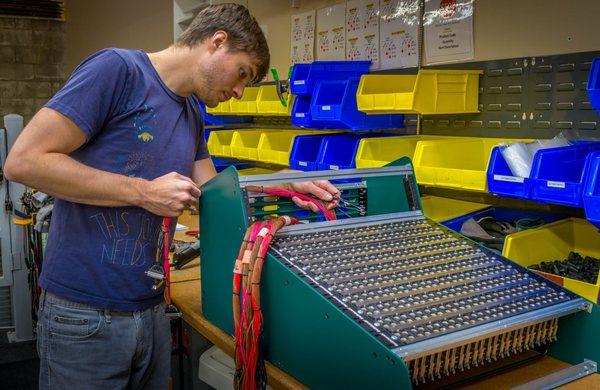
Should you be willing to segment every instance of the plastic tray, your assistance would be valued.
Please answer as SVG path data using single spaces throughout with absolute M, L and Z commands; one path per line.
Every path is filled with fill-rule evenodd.
M 475 211 L 484 209 L 489 207 L 489 205 L 441 197 L 427 195 L 421 197 L 422 208 L 425 215 L 434 221 L 441 222 L 461 216 L 468 213 L 472 213 Z
M 537 151 L 532 170 L 533 187 L 532 196 L 533 200 L 576 207 L 583 207 L 583 189 L 589 170 L 589 157 L 592 152 L 600 151 L 600 143 L 587 143 Z
M 208 149 L 211 155 L 215 156 L 228 157 L 232 157 L 231 146 L 234 134 L 237 130 L 212 130 L 209 135 L 207 143 Z
M 259 87 L 257 98 L 257 105 L 258 113 L 263 115 L 282 116 L 290 116 L 292 107 L 294 102 L 294 95 L 290 98 L 287 106 L 282 105 L 277 93 L 276 85 L 264 85 Z
M 584 255 L 600 258 L 600 242 L 596 228 L 582 219 L 570 218 L 554 222 L 537 229 L 527 230 L 507 236 L 503 252 L 504 256 L 525 267 L 545 261 L 565 259 L 572 250 Z M 546 273 L 538 272 L 552 281 L 585 298 L 595 303 L 599 303 L 600 279 L 594 284 Z
M 344 135 L 334 135 L 324 137 L 320 148 L 317 165 L 319 170 L 334 170 L 355 168 L 355 156 L 361 138 L 350 134 L 346 134 Z
M 408 156 L 412 161 L 417 142 L 425 140 L 446 139 L 454 137 L 419 135 L 413 136 L 376 137 L 369 138 L 365 138 L 360 141 L 359 147 L 356 156 L 356 168 L 374 168 L 384 166 L 402 157 Z M 459 139 L 457 136 L 453 139 Z
M 523 210 L 500 207 L 490 207 L 485 209 L 460 216 L 443 222 L 443 225 L 460 233 L 460 231 L 464 222 L 470 218 L 472 218 L 477 221 L 478 220 L 485 217 L 492 217 L 498 221 L 511 222 L 526 218 L 535 219 L 542 218 L 546 223 L 550 223 L 566 217 L 564 215 L 559 213 L 530 210 Z
M 587 219 L 599 229 L 600 229 L 600 152 L 595 152 L 590 155 L 589 166 L 588 168 L 589 172 L 585 185 L 583 196 L 583 202 Z
M 261 137 L 264 132 L 270 130 L 238 130 L 233 133 L 231 144 L 231 156 L 235 158 L 256 161 L 258 161 L 258 145 Z
M 417 179 L 420 184 L 451 188 L 457 188 L 482 192 L 486 192 L 486 176 L 490 154 L 493 147 L 502 142 L 509 142 L 505 139 L 489 138 L 463 138 L 459 139 L 444 139 L 418 142 L 415 150 L 413 162 Z
M 314 121 L 311 120 L 310 110 L 311 96 L 297 96 L 294 101 L 292 108 L 291 115 L 291 119 L 292 125 L 296 126 L 305 127 L 313 127 Z
M 480 70 L 419 70 L 417 75 L 362 75 L 357 93 L 358 110 L 369 113 L 398 113 L 443 114 L 474 113 L 478 112 L 479 88 L 479 75 L 484 72 Z
M 230 105 L 231 99 L 228 100 L 220 103 L 215 107 L 214 108 L 206 107 L 206 112 L 209 114 L 217 115 L 222 114 L 227 114 L 231 115 L 231 107 Z
M 295 137 L 290 157 L 290 168 L 306 171 L 314 171 L 318 169 L 317 163 L 322 142 L 326 135 L 315 134 L 311 135 L 300 135 Z
M 220 172 L 230 166 L 235 166 L 237 170 L 252 168 L 254 164 L 251 162 L 240 161 L 233 159 L 224 158 L 216 157 L 212 156 L 211 158 L 217 172 Z
M 230 99 L 230 110 L 232 114 L 239 115 L 254 115 L 258 113 L 257 104 L 257 100 L 259 91 L 259 87 L 246 87 L 241 98 L 237 99 L 234 98 Z
M 279 132 L 267 132 L 263 133 L 259 141 L 257 149 L 258 149 L 258 159 L 262 162 L 271 163 L 285 166 L 289 166 L 290 156 L 294 142 L 294 140 L 298 135 L 303 134 L 302 132 L 288 131 L 283 131 Z
M 588 95 L 590 100 L 590 104 L 594 107 L 600 116 L 600 57 L 593 60 L 588 79 L 587 87 Z
M 357 78 L 345 80 L 321 80 L 316 83 L 315 92 L 312 98 L 310 110 L 312 120 L 319 121 L 324 128 L 347 128 L 353 130 L 366 130 L 375 129 L 398 128 L 403 126 L 403 116 L 386 114 L 382 115 L 366 115 L 365 113 L 358 111 L 356 104 L 356 93 L 359 82 Z
M 321 79 L 334 80 L 344 80 L 353 77 L 358 77 L 363 74 L 368 73 L 371 61 L 316 61 L 310 64 L 294 64 L 290 78 L 290 88 L 292 94 L 309 96 L 313 94 L 316 82 Z
M 499 147 L 494 147 L 490 156 L 490 160 L 487 172 L 488 192 L 505 197 L 525 199 L 530 199 L 532 194 L 533 179 L 529 178 L 514 176 L 502 154 Z

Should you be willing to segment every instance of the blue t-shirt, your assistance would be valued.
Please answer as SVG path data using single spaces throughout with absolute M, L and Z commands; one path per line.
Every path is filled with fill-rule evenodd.
M 70 155 L 87 166 L 114 173 L 151 180 L 174 171 L 190 178 L 194 161 L 209 157 L 203 134 L 203 124 L 196 97 L 179 97 L 165 85 L 144 52 L 120 49 L 107 49 L 94 54 L 77 67 L 66 84 L 45 106 L 61 113 L 71 119 L 85 134 L 86 143 Z M 151 290 L 154 280 L 145 274 L 155 260 L 157 244 L 162 218 L 138 207 L 98 207 L 56 199 L 40 282 L 41 287 L 65 298 L 103 308 L 122 311 L 141 310 L 152 306 L 162 301 L 162 291 Z

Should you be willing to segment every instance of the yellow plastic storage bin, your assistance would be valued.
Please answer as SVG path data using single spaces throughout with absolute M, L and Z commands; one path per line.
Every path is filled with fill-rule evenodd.
M 285 130 L 287 131 L 275 132 L 267 132 L 262 135 L 258 145 L 258 159 L 262 162 L 271 163 L 280 165 L 289 166 L 289 160 L 295 137 L 301 134 L 310 134 L 310 132 L 293 131 Z
M 384 166 L 402 157 L 406 156 L 413 159 L 417 142 L 424 140 L 431 140 L 452 138 L 453 137 L 440 136 L 416 135 L 414 136 L 402 136 L 365 138 L 360 141 L 355 160 L 357 168 L 374 168 Z M 462 139 L 456 137 L 453 139 Z
M 373 75 L 369 74 L 361 76 L 357 94 L 357 103 L 359 111 L 375 114 L 394 113 L 441 114 L 478 113 L 479 89 L 479 75 L 484 72 L 480 70 L 426 70 L 419 70 L 417 75 Z
M 229 100 L 230 106 L 231 114 L 238 115 L 253 115 L 258 112 L 257 107 L 257 100 L 260 87 L 246 87 L 241 98 L 239 99 L 233 98 Z
M 239 130 L 234 132 L 231 144 L 231 149 L 232 157 L 247 160 L 258 161 L 258 145 L 261 137 L 264 132 L 270 130 Z
M 437 222 L 442 222 L 452 219 L 489 207 L 489 205 L 478 203 L 440 197 L 426 195 L 421 198 L 422 205 L 424 213 L 427 217 Z
M 230 115 L 231 113 L 231 104 L 230 106 L 231 99 L 228 100 L 220 103 L 215 107 L 214 108 L 206 107 L 206 112 L 210 114 L 216 114 L 214 115 L 225 114 Z
M 416 177 L 419 184 L 450 188 L 462 189 L 485 192 L 487 187 L 486 173 L 492 148 L 502 142 L 513 142 L 518 140 L 512 140 L 493 138 L 462 138 L 460 139 L 447 139 L 420 141 L 416 145 L 413 161 Z
M 231 145 L 234 133 L 237 130 L 213 130 L 209 135 L 207 144 L 210 154 L 214 156 L 228 157 L 232 157 L 231 149 Z
M 264 115 L 287 116 L 291 116 L 291 111 L 293 104 L 294 98 L 293 94 L 289 100 L 287 106 L 283 106 L 278 96 L 277 92 L 276 85 L 264 85 L 259 87 L 259 90 L 257 100 L 257 105 L 258 113 Z
M 582 219 L 571 218 L 560 220 L 533 230 L 526 230 L 507 236 L 503 252 L 504 256 L 525 267 L 545 261 L 560 260 L 567 258 L 569 252 L 574 251 L 584 256 L 600 258 L 600 234 L 595 226 Z M 600 278 L 593 284 L 556 275 L 535 271 L 554 282 L 583 297 L 595 303 L 599 303 Z

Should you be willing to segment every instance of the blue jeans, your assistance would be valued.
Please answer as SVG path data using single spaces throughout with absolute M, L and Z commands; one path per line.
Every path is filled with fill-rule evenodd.
M 165 307 L 164 303 L 142 311 L 128 312 L 113 312 L 64 299 L 44 290 L 40 299 L 37 329 L 37 346 L 40 359 L 39 389 L 168 389 L 171 355 L 170 321 L 164 314 Z

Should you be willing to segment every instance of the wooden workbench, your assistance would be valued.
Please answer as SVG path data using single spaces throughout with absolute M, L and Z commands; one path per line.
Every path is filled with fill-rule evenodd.
M 196 259 L 188 264 L 181 270 L 172 272 L 172 300 L 183 313 L 183 320 L 203 336 L 230 356 L 234 355 L 234 342 L 232 337 L 207 320 L 202 314 L 201 305 L 200 272 L 200 261 Z M 536 361 L 474 383 L 462 388 L 469 389 L 481 389 L 492 388 L 496 390 L 508 389 L 550 374 L 556 371 L 569 367 L 569 364 L 550 357 L 545 357 Z M 268 385 L 274 389 L 307 389 L 301 383 L 278 368 L 267 362 Z M 581 390 L 600 389 L 600 374 L 593 374 L 560 387 L 560 389 Z M 197 216 L 186 215 L 179 218 L 179 222 L 193 229 L 198 229 Z M 187 240 L 194 239 L 185 236 L 185 232 L 176 232 L 175 239 Z

